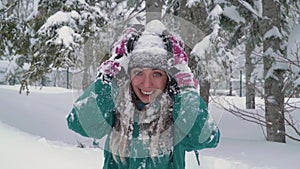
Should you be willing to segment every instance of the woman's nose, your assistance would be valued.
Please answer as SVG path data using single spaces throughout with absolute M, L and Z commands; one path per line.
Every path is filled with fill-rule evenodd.
M 150 88 L 152 84 L 151 77 L 149 75 L 145 75 L 144 78 L 143 83 L 145 88 Z

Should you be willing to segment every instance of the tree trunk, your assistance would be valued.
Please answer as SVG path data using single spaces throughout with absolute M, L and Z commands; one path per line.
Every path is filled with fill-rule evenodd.
M 162 3 L 162 0 L 146 0 L 146 23 L 150 22 L 149 21 L 157 19 L 157 20 L 161 20 Z
M 210 91 L 211 83 L 209 81 L 203 80 L 199 83 L 201 83 L 200 86 L 200 94 L 202 98 L 203 98 L 207 105 L 208 105 L 209 101 L 210 92 L 208 91 Z
M 246 42 L 245 60 L 245 65 L 246 83 L 246 108 L 249 109 L 255 109 L 255 82 L 251 80 L 253 69 L 254 71 L 254 66 L 252 62 L 252 59 L 251 54 L 254 49 L 254 45 L 253 42 L 248 42 L 247 44 Z
M 91 66 L 93 63 L 94 53 L 94 49 L 95 49 L 93 45 L 94 41 L 92 40 L 87 42 L 86 41 L 84 48 L 84 61 L 83 59 L 84 68 L 82 82 L 82 90 L 85 90 L 92 82 L 90 72 Z
M 284 80 L 283 76 L 284 70 L 277 69 L 273 70 L 275 60 L 274 58 L 276 54 L 280 49 L 280 39 L 278 38 L 272 37 L 265 39 L 263 49 L 264 47 L 264 68 L 265 86 L 264 84 L 265 92 L 265 114 L 267 129 L 267 140 L 277 142 L 286 142 L 285 137 L 284 110 L 284 101 L 283 80 Z M 263 0 L 263 16 L 268 18 L 265 22 L 267 23 L 266 27 L 265 32 L 274 27 L 276 27 L 280 30 L 281 26 L 280 25 L 280 8 L 279 4 L 273 0 Z
M 283 88 L 283 73 L 281 70 L 277 70 L 273 73 L 276 77 L 276 79 L 270 77 L 265 80 L 265 116 L 267 124 L 267 139 L 268 141 L 281 142 L 285 143 L 286 142 L 285 137 L 285 133 L 284 112 L 284 94 L 285 93 L 281 92 Z

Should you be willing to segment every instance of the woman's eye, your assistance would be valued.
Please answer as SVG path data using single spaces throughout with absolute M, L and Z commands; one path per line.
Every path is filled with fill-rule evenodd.
M 162 75 L 162 73 L 158 72 L 154 72 L 153 75 L 155 77 L 161 77 Z
M 135 68 L 131 70 L 130 74 L 132 77 L 137 76 L 143 75 L 142 74 L 142 69 L 138 68 Z

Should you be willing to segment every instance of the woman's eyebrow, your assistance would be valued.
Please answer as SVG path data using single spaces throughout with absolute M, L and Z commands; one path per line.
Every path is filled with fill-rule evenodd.
M 156 68 L 152 69 L 154 71 L 158 70 L 159 71 L 163 71 L 163 70 Z

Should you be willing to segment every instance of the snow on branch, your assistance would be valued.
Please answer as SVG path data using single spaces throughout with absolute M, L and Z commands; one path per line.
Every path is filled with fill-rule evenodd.
M 74 42 L 74 39 L 79 39 L 82 37 L 79 34 L 75 33 L 75 31 L 71 28 L 67 26 L 64 26 L 56 30 L 58 36 L 57 37 L 54 41 L 54 43 L 58 44 L 62 44 L 67 47 L 71 47 Z
M 240 15 L 238 11 L 237 12 L 237 7 L 231 6 L 226 6 L 224 9 L 224 15 L 234 21 L 238 23 L 244 23 L 246 22 L 244 18 L 241 16 Z
M 252 7 L 248 2 L 241 0 L 239 0 L 240 5 L 241 4 L 252 13 L 257 16 L 261 18 L 262 18 L 261 14 L 259 12 L 252 8 Z
M 80 16 L 78 12 L 74 11 L 70 12 L 66 12 L 58 11 L 53 15 L 48 18 L 46 23 L 38 30 L 39 34 L 46 34 L 48 33 L 50 28 L 62 25 L 76 25 L 76 20 L 80 19 Z
M 186 4 L 187 7 L 190 8 L 196 4 L 197 3 L 201 1 L 199 0 L 188 0 Z
M 269 38 L 277 38 L 282 39 L 283 37 L 278 28 L 279 27 L 273 26 L 272 28 L 265 33 L 263 39 L 265 40 Z

